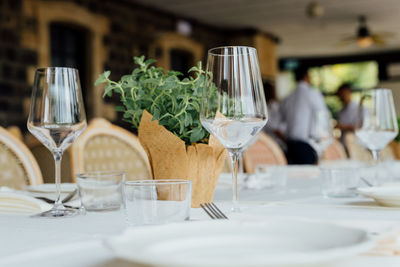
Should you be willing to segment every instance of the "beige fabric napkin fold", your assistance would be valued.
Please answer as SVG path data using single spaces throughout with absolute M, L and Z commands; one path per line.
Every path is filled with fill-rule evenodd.
M 16 192 L 0 192 L 0 213 L 23 214 L 33 214 L 42 212 L 51 209 L 51 205 L 44 202 L 33 197 Z
M 400 254 L 400 229 L 395 230 L 397 231 L 392 231 L 388 233 L 382 234 L 377 236 L 377 246 L 371 251 L 367 253 L 367 255 L 376 256 L 399 256 Z

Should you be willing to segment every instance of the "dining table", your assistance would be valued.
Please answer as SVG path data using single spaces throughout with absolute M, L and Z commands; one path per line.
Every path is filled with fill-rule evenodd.
M 239 183 L 240 208 L 239 212 L 230 212 L 232 191 L 228 175 L 221 177 L 215 190 L 214 202 L 231 220 L 258 221 L 266 221 L 276 218 L 332 223 L 350 227 L 365 229 L 377 241 L 377 247 L 370 252 L 326 264 L 325 267 L 334 267 L 361 266 L 365 267 L 400 266 L 400 208 L 385 207 L 377 205 L 373 199 L 360 196 L 345 198 L 326 198 L 321 194 L 320 183 L 320 178 L 317 167 L 309 166 L 307 170 L 288 177 L 286 188 L 281 190 L 276 190 L 266 187 L 248 187 L 245 182 Z M 143 266 L 117 258 L 104 242 L 108 238 L 123 233 L 127 226 L 125 211 L 122 209 L 118 211 L 106 212 L 90 212 L 70 218 L 36 218 L 22 214 L 14 214 L 0 213 L 0 266 L 34 266 L 47 267 L 54 266 L 61 267 L 65 266 L 84 267 L 131 266 Z M 201 208 L 192 208 L 190 221 L 211 220 Z

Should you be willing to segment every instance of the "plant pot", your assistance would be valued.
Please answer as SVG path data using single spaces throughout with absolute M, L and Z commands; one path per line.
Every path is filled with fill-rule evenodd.
M 218 178 L 222 170 L 224 162 L 226 150 L 213 136 L 210 135 L 209 144 L 195 144 L 188 146 L 179 138 L 159 124 L 157 120 L 152 121 L 152 115 L 144 110 L 141 120 L 138 131 L 140 141 L 148 156 L 151 167 L 152 175 L 153 179 L 184 179 L 192 181 L 192 207 L 197 208 L 203 203 L 207 203 L 212 201 Z M 168 196 L 163 196 L 163 198 L 168 198 Z
M 393 151 L 396 158 L 396 159 L 400 159 L 400 142 L 393 141 L 390 143 L 390 147 L 391 146 Z

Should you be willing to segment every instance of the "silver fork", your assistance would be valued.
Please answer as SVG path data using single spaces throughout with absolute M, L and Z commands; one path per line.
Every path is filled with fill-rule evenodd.
M 211 219 L 228 219 L 228 217 L 212 202 L 210 203 L 206 203 L 200 204 L 200 206 L 208 215 Z
M 62 203 L 63 203 L 65 207 L 70 207 L 72 206 L 65 205 L 65 203 L 72 199 L 78 192 L 78 189 L 75 189 L 74 191 L 70 193 L 63 199 L 62 198 Z M 56 201 L 55 200 L 47 198 L 48 197 L 37 196 L 34 198 L 42 200 L 50 204 L 52 204 Z

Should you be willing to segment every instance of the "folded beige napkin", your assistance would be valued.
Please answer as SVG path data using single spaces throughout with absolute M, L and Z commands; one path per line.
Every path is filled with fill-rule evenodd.
M 51 209 L 51 205 L 35 198 L 21 193 L 9 191 L 10 192 L 4 192 L 4 190 L 0 192 L 0 213 L 23 214 L 33 214 L 42 212 Z
M 398 228 L 396 231 L 392 231 L 389 233 L 382 234 L 377 236 L 376 238 L 377 240 L 377 244 L 375 248 L 366 255 L 379 256 L 399 256 L 400 254 L 400 231 Z

